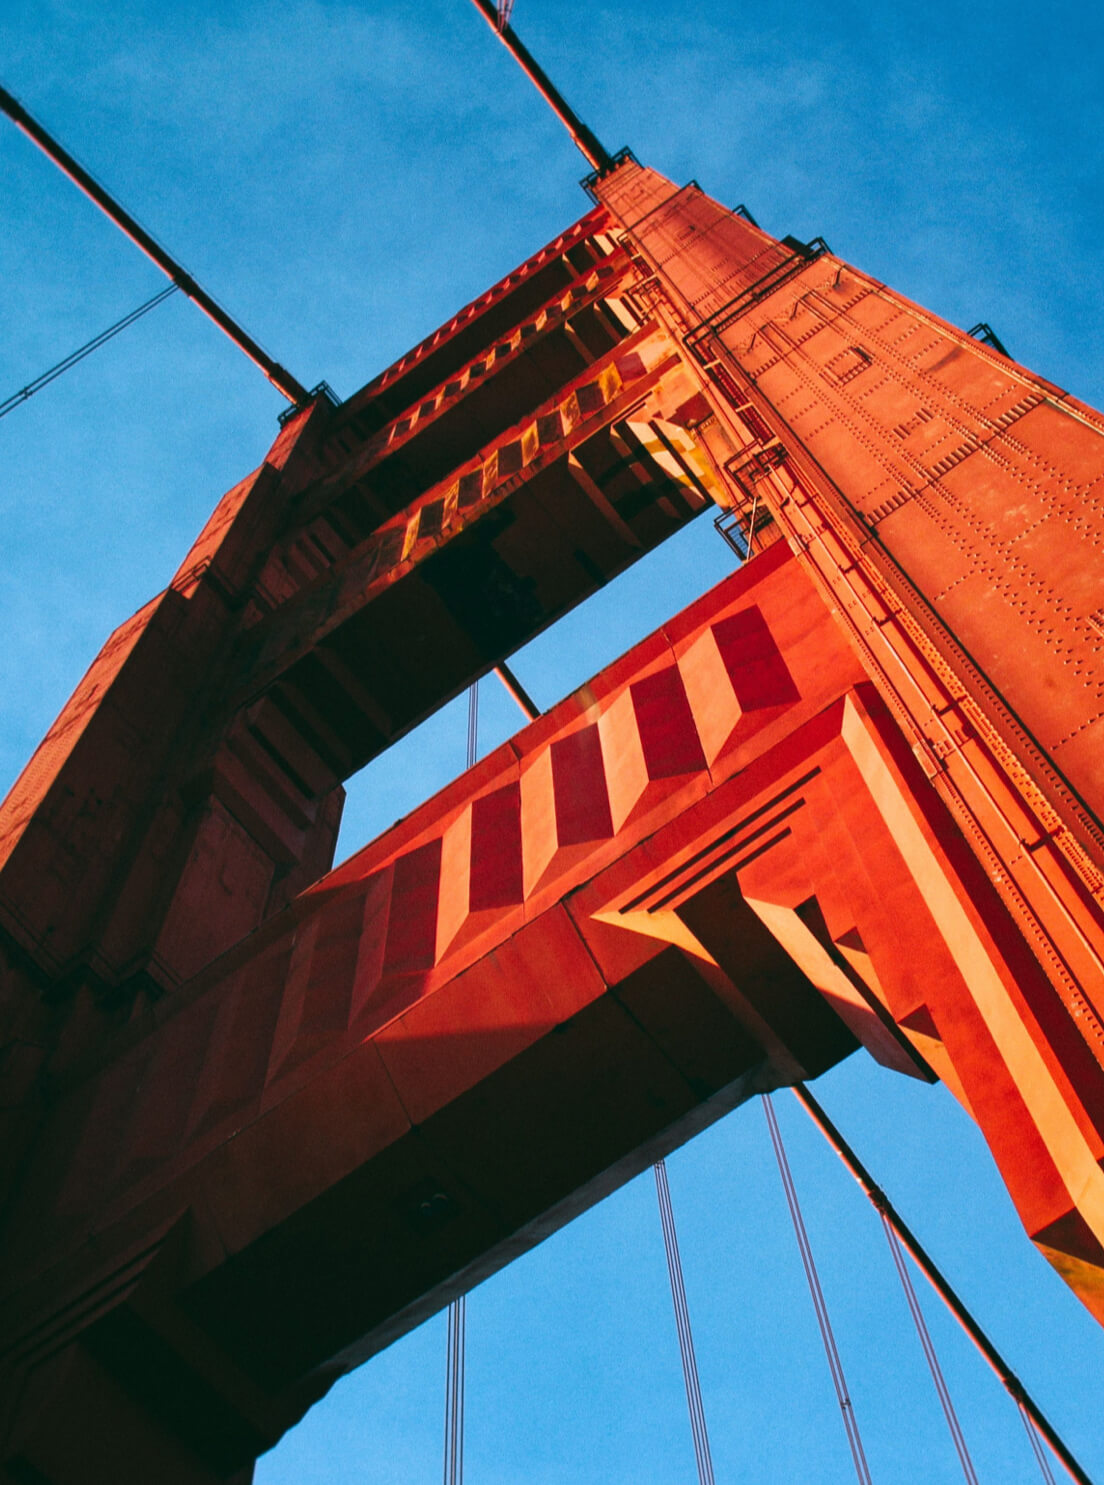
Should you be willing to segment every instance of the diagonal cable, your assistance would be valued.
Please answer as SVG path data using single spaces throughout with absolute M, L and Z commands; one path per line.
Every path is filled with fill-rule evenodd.
M 295 406 L 307 405 L 312 395 L 278 363 L 274 361 L 152 236 L 7 90 L 0 86 L 0 112 L 4 113 L 124 234 L 260 368 L 268 379 Z
M 171 284 L 92 339 L 18 391 L 0 403 L 0 418 L 5 416 L 32 396 L 139 319 L 177 291 L 177 284 Z

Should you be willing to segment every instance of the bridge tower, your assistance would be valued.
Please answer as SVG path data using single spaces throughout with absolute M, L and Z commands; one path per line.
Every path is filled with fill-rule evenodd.
M 944 1080 L 980 1125 L 1030 1235 L 1097 1317 L 1104 1319 L 1104 718 L 1099 560 L 1104 420 L 1067 394 L 811 243 L 772 237 L 692 184 L 678 186 L 624 154 L 598 161 L 587 214 L 342 405 L 322 393 L 290 411 L 266 460 L 223 497 L 169 586 L 114 632 L 0 810 L 3 1138 L 0 1478 L 24 1482 L 234 1482 L 340 1375 L 753 1092 L 812 1077 L 859 1048 L 907 1076 Z M 343 865 L 331 870 L 344 778 L 710 504 L 745 561 L 740 570 Z

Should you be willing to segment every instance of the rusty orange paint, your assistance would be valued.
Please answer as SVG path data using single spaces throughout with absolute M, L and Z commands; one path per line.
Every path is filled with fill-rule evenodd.
M 1104 1320 L 1104 943 L 1099 604 L 1093 537 L 1104 424 L 1091 410 L 813 245 L 778 242 L 702 194 L 627 160 L 596 183 L 600 205 L 338 409 L 318 405 L 289 419 L 264 464 L 224 496 L 168 589 L 115 632 L 0 811 L 0 925 L 7 959 L 2 1169 L 9 1188 L 0 1325 L 11 1400 L 0 1460 L 60 1483 L 235 1480 L 345 1370 L 751 1093 L 816 1075 L 859 1047 L 903 1075 L 944 1080 L 981 1127 L 1031 1238 Z M 756 525 L 756 558 L 334 871 L 343 779 L 463 686 L 713 501 Z

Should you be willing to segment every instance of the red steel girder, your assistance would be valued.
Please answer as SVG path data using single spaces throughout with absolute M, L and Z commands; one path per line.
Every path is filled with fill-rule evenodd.
M 1092 1306 L 1104 1257 L 1104 1073 L 796 560 L 778 543 L 325 879 L 181 990 L 159 1026 L 134 1029 L 107 1063 L 60 1086 L 7 1227 L 3 1335 L 15 1366 L 31 1366 L 54 1400 L 7 1445 L 65 1480 L 84 1441 L 50 1424 L 68 1400 L 66 1377 L 101 1373 L 208 1463 L 193 1479 L 220 1478 L 270 1443 L 334 1377 L 749 1093 L 814 1074 L 860 1044 L 900 1072 L 945 1078 L 981 1125 L 1029 1231 Z M 217 1439 L 172 1412 L 164 1379 L 207 1397 Z

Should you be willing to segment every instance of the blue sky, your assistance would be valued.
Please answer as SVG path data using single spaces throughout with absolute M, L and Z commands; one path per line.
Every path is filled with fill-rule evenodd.
M 0 77 L 299 379 L 348 394 L 584 211 L 581 158 L 466 0 L 181 4 L 0 0 Z M 1104 229 L 1104 18 L 1088 4 L 919 4 L 658 5 L 517 0 L 515 25 L 602 140 L 733 205 L 745 201 L 768 231 L 825 237 L 834 251 L 960 325 L 989 320 L 1018 359 L 1097 406 L 1104 404 L 1104 342 L 1097 263 Z M 265 455 L 282 402 L 257 372 L 179 295 L 0 424 L 5 565 L 0 592 L 0 788 L 10 783 L 112 626 L 163 585 L 219 494 Z M 694 1472 L 653 1185 L 644 1177 L 482 1287 L 468 1301 L 468 1481 L 686 1482 Z M 854 1478 L 759 1108 L 747 1106 L 670 1159 L 669 1168 L 718 1480 L 784 1485 Z M 820 1083 L 822 1097 L 1091 1470 L 1104 1479 L 1100 1410 L 1104 1336 L 1023 1237 L 975 1130 L 948 1098 L 854 1059 Z M 875 1481 L 908 1484 L 961 1479 L 874 1215 L 790 1098 L 780 1111 Z M 158 290 L 160 275 L 9 126 L 0 129 L 0 399 Z M 441 1473 L 445 1324 L 440 1316 L 340 1386 L 257 1470 L 260 1485 L 434 1480 Z M 516 657 L 516 669 L 539 703 L 547 706 L 727 571 L 730 557 L 707 524 L 687 532 Z M 352 784 L 342 855 L 369 838 L 463 766 L 466 718 L 456 703 Z M 981 1480 L 1039 1479 L 1016 1414 L 962 1336 L 927 1306 Z M 513 706 L 488 682 L 482 689 L 483 747 L 515 730 Z

